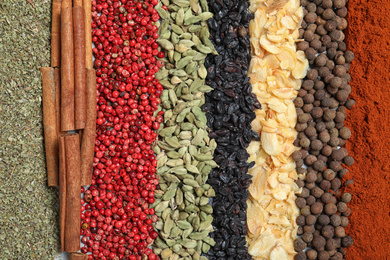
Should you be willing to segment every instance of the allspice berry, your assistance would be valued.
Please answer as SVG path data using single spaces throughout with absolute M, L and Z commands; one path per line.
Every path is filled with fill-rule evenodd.
M 324 212 L 329 215 L 335 214 L 337 211 L 337 207 L 336 205 L 332 203 L 327 203 L 329 204 L 326 204 L 324 208 Z
M 315 236 L 313 239 L 312 243 L 313 247 L 317 249 L 318 250 L 323 250 L 326 244 L 326 241 L 324 237 L 322 236 Z
M 341 196 L 341 201 L 345 203 L 347 203 L 351 201 L 352 199 L 352 194 L 350 193 L 343 193 Z
M 312 204 L 310 210 L 311 208 L 311 213 L 316 215 L 321 213 L 323 210 L 323 204 L 320 202 L 316 202 Z M 337 211 L 337 208 L 336 209 Z

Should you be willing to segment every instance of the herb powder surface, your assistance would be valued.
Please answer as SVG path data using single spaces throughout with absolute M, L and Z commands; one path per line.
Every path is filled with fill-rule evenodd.
M 59 250 L 58 203 L 58 192 L 56 188 L 48 188 L 45 164 L 42 118 L 42 89 L 39 68 L 50 64 L 51 0 L 6 0 L 0 2 L 0 249 L 0 259 L 53 259 Z

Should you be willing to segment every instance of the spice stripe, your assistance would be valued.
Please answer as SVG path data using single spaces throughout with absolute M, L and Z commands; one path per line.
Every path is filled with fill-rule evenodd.
M 215 16 L 208 21 L 210 32 L 210 40 L 218 51 L 218 56 L 209 53 L 206 59 L 205 66 L 208 72 L 206 83 L 214 89 L 206 95 L 206 102 L 202 108 L 206 113 L 211 137 L 215 138 L 217 145 L 214 158 L 219 167 L 212 170 L 208 182 L 214 189 L 216 194 L 212 201 L 214 219 L 213 224 L 214 232 L 209 235 L 217 242 L 206 255 L 210 259 L 251 259 L 247 249 L 245 237 L 247 233 L 246 220 L 246 201 L 248 197 L 248 189 L 251 177 L 248 173 L 248 169 L 252 165 L 246 162 L 249 155 L 245 149 L 252 139 L 259 140 L 258 134 L 252 131 L 250 124 L 255 117 L 254 108 L 260 109 L 260 105 L 252 92 L 252 88 L 247 75 L 250 59 L 250 46 L 248 29 L 249 23 L 253 16 L 246 7 L 250 4 L 245 0 L 236 0 L 229 2 L 220 2 L 212 0 L 208 2 L 211 11 Z
M 296 134 L 294 127 L 297 119 L 293 99 L 297 96 L 300 86 L 300 79 L 304 77 L 308 66 L 308 62 L 301 51 L 296 51 L 295 42 L 298 37 L 298 29 L 302 20 L 303 13 L 298 0 L 291 1 L 251 1 L 250 10 L 256 14 L 250 25 L 251 44 L 254 56 L 252 58 L 249 73 L 254 92 L 263 106 L 263 110 L 256 110 L 256 118 L 252 124 L 252 129 L 260 134 L 261 140 L 252 142 L 247 149 L 250 155 L 249 161 L 254 163 L 254 167 L 248 171 L 253 177 L 253 182 L 249 188 L 250 198 L 248 202 L 247 216 L 249 253 L 256 259 L 293 259 L 295 254 L 293 241 L 296 237 L 297 228 L 296 219 L 299 213 L 295 201 L 295 194 L 301 191 L 294 181 L 298 178 L 292 154 L 296 149 L 293 144 Z

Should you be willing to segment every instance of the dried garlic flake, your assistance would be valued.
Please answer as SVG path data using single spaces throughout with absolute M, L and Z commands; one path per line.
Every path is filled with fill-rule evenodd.
M 255 15 L 249 26 L 251 38 L 252 59 L 249 70 L 253 90 L 264 109 L 256 111 L 256 118 L 252 123 L 252 129 L 260 134 L 261 142 L 252 141 L 247 150 L 250 155 L 249 161 L 254 161 L 255 165 L 249 172 L 253 177 L 253 181 L 249 189 L 250 197 L 248 201 L 247 220 L 248 233 L 247 238 L 249 252 L 255 260 L 265 259 L 278 260 L 293 259 L 295 253 L 293 243 L 296 237 L 297 229 L 296 221 L 299 211 L 295 204 L 295 194 L 301 191 L 294 182 L 297 178 L 292 154 L 297 148 L 292 144 L 297 134 L 294 128 L 297 121 L 297 117 L 293 100 L 301 86 L 301 80 L 306 74 L 308 67 L 308 62 L 302 51 L 297 51 L 295 45 L 298 35 L 298 30 L 302 22 L 303 12 L 298 0 L 252 0 L 250 9 Z

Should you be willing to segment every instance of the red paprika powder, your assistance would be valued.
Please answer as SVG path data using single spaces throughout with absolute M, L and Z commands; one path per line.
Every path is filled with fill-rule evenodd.
M 355 53 L 355 59 L 352 63 L 350 72 L 352 79 L 350 83 L 352 88 L 351 97 L 356 100 L 356 104 L 349 113 L 346 125 L 352 130 L 352 136 L 345 146 L 356 161 L 349 169 L 355 183 L 345 189 L 353 194 L 353 200 L 349 203 L 353 213 L 350 218 L 350 224 L 347 228 L 347 232 L 354 240 L 354 245 L 347 249 L 346 260 L 363 260 L 376 259 L 381 260 L 390 259 L 390 162 L 389 158 L 390 152 L 390 58 L 390 1 L 376 0 L 356 0 L 349 1 L 348 8 L 349 15 L 347 19 L 349 23 L 346 39 L 347 46 Z

